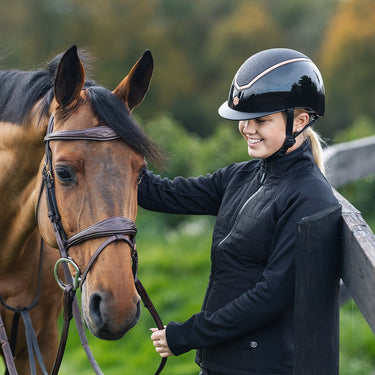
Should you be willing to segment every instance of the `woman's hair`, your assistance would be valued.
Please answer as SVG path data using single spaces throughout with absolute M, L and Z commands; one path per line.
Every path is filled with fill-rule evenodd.
M 304 139 L 309 139 L 311 144 L 312 152 L 315 161 L 322 173 L 325 174 L 325 169 L 323 157 L 323 151 L 322 146 L 325 142 L 315 130 L 314 131 L 310 125 L 302 133 Z M 309 110 L 305 109 L 296 109 L 295 112 L 295 116 L 300 113 L 305 112 L 309 114 L 311 123 L 313 112 Z
M 309 127 L 303 132 L 305 138 L 309 138 L 311 145 L 312 149 L 312 153 L 315 161 L 322 173 L 325 174 L 325 168 L 323 158 L 322 142 L 323 144 L 324 142 L 318 133 L 310 127 Z

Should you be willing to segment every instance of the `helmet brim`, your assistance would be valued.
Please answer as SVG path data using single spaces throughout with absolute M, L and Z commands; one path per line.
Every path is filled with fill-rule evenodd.
M 226 101 L 219 107 L 218 111 L 219 115 L 223 118 L 228 120 L 239 121 L 247 120 L 261 117 L 275 113 L 283 111 L 283 109 L 278 110 L 274 111 L 264 112 L 243 112 L 235 110 L 229 107 L 227 101 Z

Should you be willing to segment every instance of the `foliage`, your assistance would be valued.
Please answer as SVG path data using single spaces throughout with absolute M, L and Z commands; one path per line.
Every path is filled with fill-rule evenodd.
M 180 175 L 185 177 L 196 176 L 212 172 L 232 162 L 244 161 L 248 159 L 246 143 L 238 131 L 237 122 L 233 122 L 227 121 L 220 124 L 208 138 L 203 138 L 194 133 L 189 132 L 178 122 L 169 116 L 163 115 L 145 124 L 144 127 L 147 133 L 162 149 L 166 150 L 166 161 L 165 170 L 158 171 L 169 177 L 174 177 Z
M 370 118 L 366 116 L 359 116 L 353 123 L 353 124 L 344 130 L 338 133 L 335 138 L 335 142 L 338 143 L 346 142 L 375 135 L 375 122 Z
M 321 134 L 333 138 L 336 131 L 344 128 L 359 115 L 368 115 L 374 117 L 373 106 L 368 104 L 373 96 L 374 71 L 371 66 L 374 56 L 374 11 L 371 0 L 318 0 L 307 2 L 303 0 L 285 0 L 281 2 L 248 0 L 186 1 L 153 0 L 2 0 L 0 7 L 0 46 L 3 67 L 27 69 L 44 65 L 45 61 L 74 44 L 87 49 L 95 56 L 93 76 L 106 87 L 114 88 L 145 49 L 151 49 L 155 60 L 155 71 L 148 96 L 142 106 L 142 117 L 147 120 L 168 112 L 187 130 L 203 136 L 209 136 L 220 123 L 217 108 L 227 97 L 230 83 L 239 65 L 250 55 L 265 48 L 286 47 L 300 50 L 313 58 L 321 69 L 326 82 L 328 99 L 327 106 L 327 119 L 319 122 L 325 130 L 327 122 L 331 125 Z
M 346 185 L 338 189 L 339 192 L 360 211 L 363 217 L 368 224 L 373 228 L 375 228 L 375 203 L 374 199 L 375 193 L 375 176 L 373 175 L 364 178 L 358 181 L 353 182 Z
M 372 0 L 349 0 L 340 3 L 328 27 L 322 48 L 322 69 L 327 91 L 327 100 L 330 110 L 327 114 L 327 119 L 330 124 L 330 135 L 336 130 L 342 128 L 354 121 L 357 116 L 366 115 L 375 119 L 375 108 L 372 101 L 375 96 L 375 73 L 373 67 L 375 56 L 374 42 L 375 38 L 375 8 Z
M 367 223 L 373 228 L 375 228 L 375 202 L 373 198 L 375 195 L 375 176 L 371 175 L 357 181 L 348 184 L 338 189 L 339 192 L 361 212 Z M 346 142 L 374 135 L 375 133 L 375 123 L 366 117 L 362 116 L 356 120 L 353 124 L 344 131 L 339 133 L 336 138 L 336 142 Z

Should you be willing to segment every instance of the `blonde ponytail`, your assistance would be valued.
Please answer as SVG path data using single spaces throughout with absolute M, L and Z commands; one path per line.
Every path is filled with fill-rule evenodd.
M 311 126 L 308 126 L 302 133 L 304 140 L 309 139 L 311 144 L 312 152 L 315 162 L 321 171 L 325 176 L 325 169 L 323 157 L 323 153 L 322 144 L 325 144 L 324 140 L 320 136 L 317 132 L 313 130 Z M 308 109 L 299 108 L 295 110 L 295 117 L 304 112 L 310 116 L 314 114 L 314 112 Z M 311 116 L 310 119 L 311 122 Z
M 312 151 L 313 156 L 316 163 L 323 174 L 325 175 L 325 168 L 323 158 L 323 154 L 322 143 L 325 143 L 322 139 L 319 134 L 310 127 L 309 127 L 303 132 L 306 140 L 308 137 L 310 140 Z

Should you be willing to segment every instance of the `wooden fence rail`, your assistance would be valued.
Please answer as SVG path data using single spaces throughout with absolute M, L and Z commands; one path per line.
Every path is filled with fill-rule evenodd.
M 302 220 L 297 226 L 296 277 L 295 308 L 295 342 L 294 375 L 338 375 L 339 371 L 339 305 L 340 267 L 340 245 L 341 207 L 337 205 Z
M 332 186 L 336 188 L 344 185 L 348 183 L 362 178 L 375 173 L 375 136 L 365 138 L 328 147 L 324 151 L 324 158 L 327 170 L 327 177 Z
M 341 195 L 336 191 L 334 191 L 342 207 L 342 239 L 341 250 L 342 254 L 341 277 L 346 287 L 361 311 L 374 333 L 375 333 L 375 235 L 363 218 L 360 212 Z M 365 138 L 329 147 L 325 151 L 325 161 L 327 168 L 329 182 L 335 187 L 339 187 L 356 180 L 375 174 L 375 136 Z
M 359 211 L 335 190 L 335 194 L 341 206 L 341 210 L 335 207 L 303 220 L 298 226 L 296 262 L 296 289 L 295 354 L 294 375 L 339 375 L 339 283 L 340 277 L 375 334 L 375 236 Z M 375 173 L 375 136 L 330 147 L 325 150 L 325 161 L 328 172 L 328 179 L 335 188 Z

